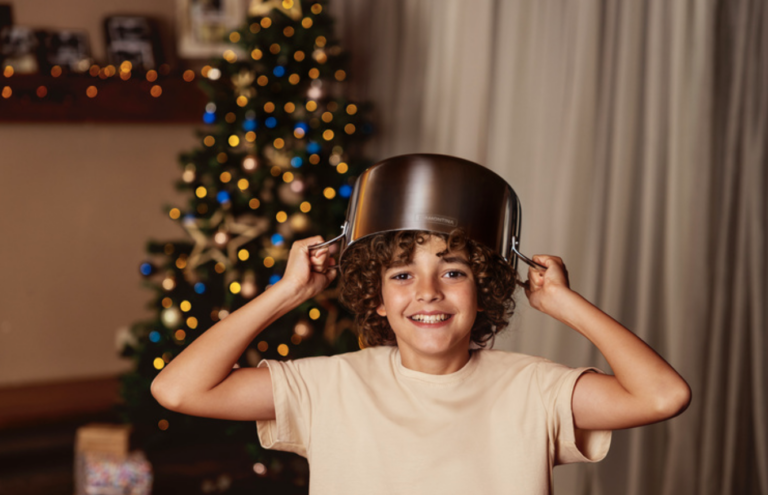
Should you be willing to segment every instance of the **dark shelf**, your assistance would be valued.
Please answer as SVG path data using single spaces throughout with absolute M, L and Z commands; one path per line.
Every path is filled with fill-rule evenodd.
M 180 75 L 161 76 L 154 82 L 147 81 L 143 75 L 136 75 L 125 81 L 116 76 L 103 79 L 86 75 L 63 75 L 56 78 L 48 75 L 17 75 L 7 78 L 0 75 L 0 93 L 7 85 L 12 93 L 9 98 L 0 95 L 0 122 L 88 122 L 111 123 L 201 123 L 207 97 L 199 87 L 196 79 L 190 82 L 184 81 Z M 159 85 L 163 92 L 157 97 L 152 96 L 151 92 L 154 85 Z M 95 97 L 89 97 L 86 92 L 91 85 L 98 91 Z M 45 95 L 41 97 L 38 90 L 41 86 L 45 88 Z

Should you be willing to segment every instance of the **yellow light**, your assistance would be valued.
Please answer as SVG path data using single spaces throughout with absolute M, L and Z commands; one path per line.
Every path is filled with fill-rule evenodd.
M 161 370 L 165 365 L 165 363 L 163 359 L 159 357 L 158 357 L 153 360 L 153 364 L 154 366 L 157 370 Z
M 197 197 L 199 198 L 203 198 L 207 196 L 207 189 L 203 186 L 199 186 L 196 190 L 195 192 Z
M 294 131 L 294 136 L 298 139 L 300 139 L 304 137 L 305 133 L 305 131 L 301 128 L 296 128 Z
M 353 115 L 357 113 L 357 106 L 353 104 L 349 104 L 346 108 L 346 110 L 347 114 L 352 115 Z
M 305 17 L 302 21 L 301 23 L 303 28 L 308 29 L 312 27 L 313 23 L 312 19 L 308 17 Z
M 210 136 L 206 136 L 203 141 L 206 146 L 210 147 L 214 145 L 215 143 L 215 139 L 213 136 L 209 135 Z
M 223 58 L 230 63 L 233 63 L 237 61 L 237 55 L 231 50 L 226 50 L 222 55 Z
M 308 74 L 311 79 L 317 79 L 319 76 L 319 71 L 317 68 L 313 68 L 309 70 Z
M 275 107 L 274 103 L 270 102 L 266 102 L 264 106 L 264 111 L 268 113 L 272 113 L 275 109 Z
M 335 78 L 339 81 L 343 81 L 346 77 L 346 72 L 343 70 L 337 70 L 335 73 Z
M 322 6 L 318 3 L 316 3 L 311 6 L 311 12 L 316 15 L 320 13 L 322 10 Z
M 183 77 L 184 81 L 189 82 L 193 81 L 195 77 L 195 72 L 191 70 L 187 70 L 183 73 Z
M 270 170 L 272 176 L 278 176 L 282 174 L 282 168 L 281 170 L 280 166 L 274 165 Z
M 169 424 L 168 420 L 164 419 L 160 419 L 162 420 L 158 421 L 158 428 L 163 431 L 167 430 L 169 428 Z
M 354 125 L 350 123 L 346 125 L 344 129 L 346 133 L 350 135 L 354 133 L 356 129 Z
M 334 137 L 334 133 L 332 130 L 328 129 L 323 132 L 323 138 L 328 141 L 332 140 Z
M 231 179 L 231 173 L 226 171 L 221 173 L 219 178 L 222 183 L 228 183 Z
M 238 106 L 242 107 L 246 106 L 248 102 L 248 98 L 242 95 L 236 99 L 236 102 Z
M 299 83 L 300 81 L 300 76 L 297 74 L 291 74 L 288 79 L 290 84 L 295 85 Z
M 62 73 L 62 69 L 60 66 L 56 65 L 51 68 L 51 76 L 55 78 L 59 77 Z
M 10 98 L 12 95 L 12 89 L 8 86 L 4 86 L 2 92 L 2 97 L 6 99 Z
M 283 0 L 282 3 L 282 7 L 285 9 L 289 9 L 293 8 L 294 4 L 293 0 Z
M 271 19 L 269 17 L 265 17 L 261 19 L 260 24 L 262 28 L 266 28 L 265 29 L 270 27 L 272 23 Z
M 249 207 L 254 210 L 259 208 L 260 204 L 260 201 L 256 198 L 252 198 L 249 202 Z
M 327 111 L 322 114 L 321 118 L 324 122 L 328 123 L 332 121 L 333 117 L 332 113 Z
M 238 136 L 236 135 L 231 135 L 228 140 L 228 142 L 231 147 L 235 147 L 239 145 L 240 144 L 240 140 Z
M 131 72 L 120 72 L 120 79 L 124 80 L 125 81 L 131 78 Z
M 263 54 L 263 53 L 259 48 L 252 50 L 251 55 L 251 57 L 255 60 L 259 60 L 262 58 Z
M 294 59 L 299 62 L 300 62 L 304 60 L 305 56 L 304 52 L 300 50 L 299 50 L 294 53 Z
M 311 204 L 307 201 L 305 201 L 300 204 L 300 210 L 305 213 L 308 213 L 311 209 Z
M 227 162 L 228 160 L 228 156 L 225 152 L 221 152 L 217 154 L 217 162 L 221 164 L 223 164 Z
M 238 257 L 241 261 L 245 261 L 249 259 L 250 254 L 249 253 L 246 249 L 240 249 L 242 250 L 238 251 Z
M 99 76 L 100 68 L 98 65 L 94 64 L 89 68 L 89 74 L 93 77 Z
M 317 103 L 313 100 L 309 100 L 305 105 L 307 110 L 311 112 L 316 110 L 317 108 Z
M 273 145 L 275 149 L 282 149 L 284 146 L 284 140 L 281 138 L 277 138 L 273 141 Z
M 229 289 L 231 293 L 235 294 L 239 294 L 241 290 L 241 286 L 239 282 L 235 281 L 230 284 Z
M 286 212 L 282 211 L 279 211 L 276 215 L 276 219 L 279 223 L 283 223 L 287 220 L 288 216 Z
M 327 42 L 326 38 L 323 36 L 318 36 L 315 41 L 315 44 L 319 47 L 321 48 L 325 46 Z
M 151 91 L 150 92 L 153 97 L 157 97 L 161 96 L 162 92 L 162 90 L 161 86 L 157 85 L 154 85 L 151 89 Z
M 267 268 L 274 266 L 275 262 L 275 260 L 271 257 L 266 257 L 263 262 L 264 266 Z
M 342 162 L 337 165 L 336 169 L 339 174 L 343 174 L 347 172 L 348 170 L 348 166 L 346 163 Z
M 268 83 L 268 77 L 264 75 L 262 75 L 257 78 L 257 84 L 260 86 L 266 86 Z
M 284 36 L 288 37 L 292 37 L 294 34 L 294 30 L 292 27 L 288 26 L 283 30 L 283 32 Z
M 254 142 L 256 138 L 256 134 L 254 131 L 250 131 L 246 133 L 245 137 L 248 142 Z
M 244 190 L 248 189 L 249 185 L 249 181 L 247 179 L 243 178 L 239 180 L 237 184 L 239 189 L 244 191 Z
M 270 45 L 270 52 L 273 54 L 277 54 L 280 52 L 281 48 L 279 44 L 277 43 L 272 43 L 274 44 Z
M 268 350 L 268 343 L 265 341 L 260 341 L 257 345 L 257 347 L 260 352 L 264 352 Z
M 312 308 L 309 312 L 309 315 L 310 319 L 315 320 L 317 320 L 320 316 L 321 315 L 320 310 L 316 308 Z
M 235 113 L 231 112 L 229 112 L 225 115 L 225 119 L 227 123 L 234 123 L 236 119 L 236 117 Z
M 151 70 L 147 72 L 146 76 L 146 80 L 150 82 L 154 82 L 157 78 L 157 72 L 153 70 Z
M 294 175 L 292 172 L 288 171 L 283 174 L 283 181 L 287 183 L 289 183 L 293 181 L 294 179 Z
M 290 102 L 289 102 L 284 105 L 284 111 L 289 114 L 294 112 L 295 111 L 295 107 L 294 103 Z
M 309 158 L 310 163 L 314 165 L 318 164 L 320 160 L 320 158 L 318 154 L 311 154 Z
M 86 95 L 90 98 L 94 98 L 98 93 L 98 91 L 96 87 L 94 86 L 89 86 L 86 91 Z
M 14 74 L 14 69 L 12 66 L 8 65 L 6 66 L 5 67 L 3 72 L 4 76 L 4 77 L 9 78 L 13 76 Z
M 323 192 L 324 196 L 328 199 L 332 199 L 335 197 L 336 193 L 335 189 L 331 187 L 326 187 Z
M 185 300 L 181 302 L 179 306 L 182 312 L 187 312 L 191 310 L 191 304 L 189 301 Z
M 172 208 L 169 213 L 170 218 L 175 220 L 176 219 L 180 218 L 180 210 L 177 208 Z
M 277 349 L 277 352 L 282 356 L 287 356 L 289 352 L 289 349 L 287 345 L 285 344 L 280 344 Z
M 211 66 L 207 65 L 203 67 L 200 72 L 203 77 L 206 78 L 207 78 L 211 69 L 212 69 Z
M 220 274 L 224 272 L 226 270 L 226 266 L 223 263 L 219 262 L 214 266 L 215 271 Z
M 260 27 L 258 23 L 252 23 L 249 28 L 252 33 L 255 34 L 259 32 L 261 28 Z
M 229 40 L 233 43 L 237 43 L 240 39 L 241 38 L 239 33 L 237 32 L 231 32 L 229 36 Z
M 185 258 L 180 257 L 180 258 L 177 259 L 175 263 L 176 267 L 180 269 L 181 270 L 185 269 L 187 265 L 187 262 Z
M 197 328 L 198 324 L 198 320 L 194 317 L 188 317 L 186 321 L 187 326 L 191 329 L 193 329 Z
M 171 298 L 169 297 L 164 297 L 161 303 L 164 308 L 168 308 L 172 306 L 173 303 Z
M 186 333 L 183 329 L 178 329 L 174 334 L 174 338 L 175 336 L 176 340 L 183 341 L 186 337 Z

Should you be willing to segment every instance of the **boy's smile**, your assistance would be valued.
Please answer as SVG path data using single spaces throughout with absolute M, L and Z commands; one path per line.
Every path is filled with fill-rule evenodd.
M 378 315 L 386 317 L 395 334 L 400 352 L 403 365 L 408 368 L 432 374 L 445 374 L 457 371 L 469 360 L 470 333 L 478 311 L 475 279 L 464 252 L 449 253 L 441 257 L 435 255 L 446 248 L 445 240 L 432 235 L 424 244 L 416 245 L 411 265 L 393 266 L 384 271 L 382 278 L 382 303 L 377 310 Z

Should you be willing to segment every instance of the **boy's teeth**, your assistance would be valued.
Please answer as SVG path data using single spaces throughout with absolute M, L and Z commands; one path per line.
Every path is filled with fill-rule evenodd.
M 420 321 L 428 323 L 434 323 L 448 319 L 450 315 L 445 314 L 435 315 L 424 315 L 418 314 L 411 317 L 411 318 L 417 321 Z

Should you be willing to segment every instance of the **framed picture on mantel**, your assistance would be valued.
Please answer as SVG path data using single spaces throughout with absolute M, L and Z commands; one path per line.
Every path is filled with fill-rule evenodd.
M 192 59 L 201 59 L 219 56 L 228 49 L 235 51 L 239 56 L 243 55 L 242 50 L 227 40 L 228 33 L 241 27 L 246 20 L 247 0 L 177 0 L 178 53 L 181 58 Z

